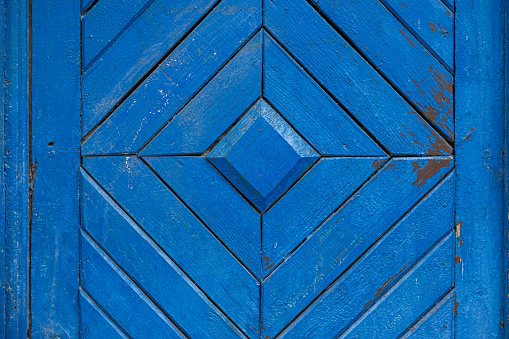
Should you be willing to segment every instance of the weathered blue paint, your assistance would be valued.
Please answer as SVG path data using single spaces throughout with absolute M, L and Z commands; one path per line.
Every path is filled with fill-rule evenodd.
M 410 32 L 438 59 L 445 65 L 451 73 L 454 69 L 454 13 L 440 0 L 381 0 L 401 21 Z
M 337 338 L 364 313 L 381 312 L 376 310 L 383 301 L 377 302 L 379 298 L 430 251 L 445 237 L 449 238 L 454 225 L 454 176 L 451 174 L 421 201 L 400 221 L 371 249 L 314 302 L 282 332 L 281 338 L 303 338 L 310 336 L 321 338 Z M 394 316 L 415 312 L 416 304 L 408 304 L 398 300 L 399 306 L 386 312 L 387 326 L 403 328 L 408 326 L 402 318 Z M 427 290 L 428 286 L 424 282 L 423 293 L 417 295 L 424 298 L 426 293 L 430 293 L 427 300 L 418 302 L 420 310 L 430 308 L 425 304 L 433 302 L 443 294 Z M 379 338 L 385 335 L 393 336 L 385 330 L 380 331 L 375 328 L 384 322 L 376 321 L 367 326 L 373 338 Z M 452 279 L 453 257 L 449 256 L 449 263 L 441 268 L 441 272 L 449 272 L 449 279 Z M 410 316 L 410 321 L 415 321 L 414 317 Z M 451 282 L 447 288 L 453 286 Z M 388 296 L 387 299 L 395 299 Z
M 179 113 L 175 118 L 170 121 L 139 154 L 143 156 L 166 155 L 183 155 L 202 154 L 210 148 L 219 137 L 249 109 L 262 94 L 262 34 L 258 33 L 249 41 Z M 97 143 L 90 143 L 90 149 L 96 151 L 98 147 Z M 132 150 L 138 150 L 140 145 Z M 221 96 L 221 100 L 214 99 Z M 88 149 L 88 142 L 84 147 Z
M 455 14 L 452 0 L 338 2 L 315 0 L 178 0 L 132 0 L 130 8 L 111 0 L 54 1 L 38 2 L 17 6 L 5 1 L 4 58 L 0 64 L 3 74 L 3 174 L 5 209 L 2 226 L 3 324 L 0 333 L 6 337 L 57 338 L 357 338 L 480 338 L 505 336 L 503 320 L 508 282 L 504 230 L 508 206 L 502 205 L 504 176 L 504 94 L 503 29 L 505 2 L 458 2 Z M 448 32 L 456 15 L 456 31 L 448 35 L 419 23 L 436 20 Z M 449 39 L 456 36 L 456 58 Z M 456 96 L 451 88 L 456 68 Z M 80 125 L 80 104 L 85 112 Z
M 451 147 L 391 85 L 372 66 L 368 64 L 359 52 L 353 47 L 305 1 L 274 0 L 266 3 L 264 22 L 267 29 L 274 37 L 302 66 L 309 73 L 337 99 L 391 154 L 400 156 L 409 155 L 447 155 L 452 153 Z M 355 76 L 347 75 L 355 68 Z
M 85 72 L 89 67 L 125 30 L 154 0 L 132 0 L 127 6 L 125 2 L 114 0 L 101 0 L 83 17 L 82 24 L 82 68 Z
M 388 9 L 379 0 L 351 1 L 331 1 L 313 0 L 319 11 L 323 11 L 326 16 L 339 30 L 356 50 L 373 65 L 373 69 L 379 70 L 389 84 L 418 111 L 418 110 L 450 140 L 454 134 L 454 118 L 452 110 L 454 102 L 453 93 L 453 76 L 418 39 L 400 23 Z M 453 54 L 452 44 L 446 48 Z M 318 44 L 326 42 L 318 39 Z M 419 20 L 426 20 L 421 15 Z M 418 16 L 420 11 L 415 11 Z M 284 6 L 282 1 L 280 6 Z
M 509 157 L 505 156 L 505 205 L 506 209 L 504 214 L 508 217 L 505 221 L 505 237 L 506 245 L 505 250 L 506 256 L 504 261 L 505 265 L 504 270 L 507 279 L 505 286 L 506 287 L 504 296 L 505 298 L 505 316 L 504 325 L 506 338 L 509 338 Z M 509 84 L 508 86 L 509 78 L 509 40 L 509 2 L 505 2 L 505 75 L 505 132 L 505 149 L 509 151 L 509 139 L 507 132 L 509 129 Z
M 2 173 L 5 187 L 2 191 L 4 195 L 5 213 L 2 223 L 4 264 L 2 281 L 3 293 L 3 318 L 2 331 L 6 338 L 23 338 L 27 336 L 29 329 L 29 285 L 28 281 L 29 267 L 29 241 L 30 217 L 29 196 L 30 186 L 29 173 L 30 169 L 29 148 L 29 36 L 29 13 L 27 1 L 2 1 L 4 26 L 2 26 L 2 37 L 4 46 L 2 50 L 3 66 L 2 84 L 3 98 L 3 128 L 2 143 L 4 162 Z
M 507 279 L 504 273 L 504 228 L 506 217 L 504 202 L 504 66 L 504 13 L 505 1 L 457 1 L 456 6 L 456 163 L 457 170 L 456 213 L 457 262 L 456 269 L 456 338 L 475 338 L 504 337 L 504 303 L 506 299 L 503 292 Z
M 31 308 L 32 338 L 76 338 L 79 334 L 78 302 L 79 240 L 76 230 L 79 224 L 79 208 L 80 124 L 80 11 L 78 1 L 53 0 L 49 1 L 32 1 L 32 122 L 32 163 L 37 165 L 33 177 L 33 201 L 31 237 Z
M 5 164 L 5 112 L 6 108 L 4 104 L 5 98 L 5 91 L 4 87 L 5 81 L 5 57 L 1 56 L 0 59 L 0 78 L 2 82 L 2 88 L 0 91 L 0 97 L 2 104 L 0 107 L 0 167 L 1 171 L 0 175 L 0 288 L 3 292 L 0 295 L 0 337 L 6 337 L 6 319 L 5 304 L 6 296 L 5 289 L 6 285 L 5 274 L 6 262 L 5 251 L 6 247 L 5 238 L 6 234 L 5 221 L 5 203 L 6 191 L 5 176 L 4 172 Z M 5 9 L 4 2 L 2 0 L 0 8 L 0 27 L 2 27 L 0 38 L 0 51 L 5 51 L 6 45 L 6 39 L 4 38 L 5 30 L 3 29 L 5 26 Z
M 277 266 L 262 286 L 262 295 L 264 336 L 274 337 L 316 297 L 322 293 L 325 289 L 386 232 L 413 206 L 435 186 L 453 168 L 452 157 L 424 158 L 400 158 L 391 160 L 341 207 L 323 223 L 319 229 L 308 237 L 307 241 L 297 248 L 281 265 Z M 391 183 L 390 188 L 386 187 L 387 183 Z M 271 262 L 279 258 L 270 258 Z

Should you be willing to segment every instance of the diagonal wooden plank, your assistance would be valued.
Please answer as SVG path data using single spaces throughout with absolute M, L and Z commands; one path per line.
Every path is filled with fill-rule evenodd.
M 450 174 L 447 178 L 434 189 L 400 221 L 375 245 L 340 278 L 336 281 L 278 337 L 293 338 L 336 338 L 338 333 L 342 333 L 371 305 L 404 275 L 415 264 L 430 250 L 454 228 L 454 174 Z
M 455 296 L 454 290 L 447 295 L 401 337 L 403 339 L 425 339 L 429 338 L 444 339 L 449 339 L 454 338 L 454 328 Z
M 84 15 L 100 0 L 80 0 L 81 4 L 81 11 L 83 14 L 81 15 Z
M 158 0 L 149 7 L 124 34 L 111 47 L 85 74 L 82 79 L 82 127 L 83 135 L 87 135 L 115 106 L 150 70 L 187 33 L 218 0 L 199 0 L 195 1 L 187 0 Z M 163 9 L 174 6 L 185 7 L 192 5 L 196 7 L 196 11 L 169 13 Z
M 154 0 L 133 0 L 126 4 L 126 1 L 108 0 L 100 0 L 97 4 L 88 11 L 82 20 L 82 70 L 85 71 L 91 63 L 94 60 L 112 43 L 116 40 L 119 36 Z
M 256 280 L 226 248 L 138 157 L 110 156 L 108 157 L 83 157 L 83 166 L 98 183 L 122 208 L 172 259 L 230 319 L 250 337 L 257 336 L 255 329 L 259 321 L 259 285 Z
M 86 234 L 81 232 L 81 250 L 80 285 L 101 307 L 108 314 L 115 317 L 115 322 L 132 338 L 187 338 L 146 296 L 107 256 Z
M 266 36 L 264 44 L 264 96 L 282 115 L 291 125 L 305 137 L 320 154 L 330 156 L 358 156 L 362 155 L 377 156 L 386 155 L 382 149 L 346 114 L 342 108 L 333 101 L 304 70 L 297 65 L 276 43 L 270 36 Z
M 440 0 L 453 12 L 455 12 L 455 0 Z
M 377 158 L 324 158 L 305 176 L 278 202 L 263 217 L 263 277 L 267 276 L 301 243 L 354 193 L 387 159 L 383 157 Z
M 245 7 L 232 15 L 214 10 L 168 57 L 164 64 L 145 80 L 129 97 L 91 136 L 84 146 L 93 154 L 108 154 L 131 153 L 139 151 L 168 121 L 175 114 L 214 76 L 257 31 L 261 24 L 261 15 L 258 7 Z M 245 4 L 248 0 L 225 0 L 218 8 L 225 6 L 240 6 Z M 247 49 L 256 45 L 256 38 Z M 87 147 L 88 142 L 93 143 Z
M 415 106 L 430 121 L 450 140 L 454 138 L 453 99 L 453 77 L 449 70 L 440 63 L 378 0 L 354 1 L 335 3 L 315 0 L 318 8 L 330 22 L 341 31 L 352 46 L 371 63 L 372 67 L 377 70 L 397 89 L 399 93 Z
M 435 158 L 401 158 L 391 160 L 313 234 L 276 270 L 269 276 L 262 286 L 262 319 L 266 334 L 272 337 L 280 331 L 357 259 L 363 253 L 370 247 L 398 220 L 449 172 L 452 165 L 452 157 L 439 157 Z
M 254 209 L 216 170 L 204 157 L 151 157 L 145 159 L 154 170 L 172 189 L 211 229 L 237 256 L 255 276 L 259 276 L 260 270 L 260 244 L 261 234 L 260 229 L 261 217 Z
M 141 156 L 192 154 L 203 154 L 261 95 L 262 61 L 262 34 L 258 33 L 251 41 L 247 43 L 231 61 L 193 98 L 141 152 Z
M 105 250 L 108 254 L 137 284 L 189 336 L 203 338 L 210 337 L 237 338 L 244 336 L 230 321 L 151 239 L 87 174 L 82 170 L 82 227 L 98 245 Z
M 412 34 L 418 38 L 421 43 L 425 46 L 445 65 L 451 73 L 454 69 L 454 13 L 440 0 L 379 0 L 399 19 Z
M 384 146 L 394 155 L 434 155 L 451 154 L 452 150 L 450 146 L 382 77 L 378 72 L 374 69 L 304 0 L 295 1 L 290 4 L 289 0 L 276 0 L 266 3 L 264 23 L 267 29 L 296 60 L 322 85 Z
M 452 233 L 439 244 L 420 262 L 409 272 L 357 321 L 351 328 L 340 337 L 341 339 L 352 338 L 371 338 L 375 339 L 394 338 L 401 336 L 419 317 L 433 307 L 452 287 L 454 283 L 454 238 Z
M 81 334 L 82 339 L 116 338 L 129 339 L 118 327 L 95 303 L 82 289 L 79 290 L 80 310 Z

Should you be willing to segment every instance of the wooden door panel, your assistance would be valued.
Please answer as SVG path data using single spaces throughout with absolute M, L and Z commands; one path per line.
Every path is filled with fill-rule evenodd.
M 101 0 L 84 15 L 83 94 L 81 295 L 84 305 L 82 326 L 89 328 L 95 318 L 107 333 L 134 338 L 155 337 L 224 338 L 231 337 L 266 338 L 398 337 L 403 334 L 453 289 L 454 243 L 452 233 L 454 212 L 452 139 L 453 129 L 452 73 L 427 48 L 411 23 L 400 23 L 400 16 L 378 1 L 350 2 L 264 1 L 244 0 L 203 1 L 199 3 L 157 1 L 136 3 L 125 13 L 114 13 L 115 24 L 103 30 L 105 16 L 119 4 Z
M 4 24 L 3 92 L 4 172 L 5 224 L 1 249 L 5 281 L 0 336 L 40 338 L 474 338 L 500 337 L 507 332 L 506 251 L 503 233 L 507 214 L 504 192 L 504 76 L 504 14 L 509 8 L 504 1 L 403 0 L 85 0 L 75 1 L 51 0 L 0 5 L 0 19 Z

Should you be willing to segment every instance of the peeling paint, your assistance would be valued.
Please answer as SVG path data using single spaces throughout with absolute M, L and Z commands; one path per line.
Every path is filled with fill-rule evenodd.
M 422 188 L 430 178 L 432 178 L 444 168 L 450 167 L 451 158 L 447 159 L 427 159 L 428 163 L 421 169 L 418 161 L 412 162 L 413 168 L 412 172 L 417 172 L 417 180 L 412 184 Z

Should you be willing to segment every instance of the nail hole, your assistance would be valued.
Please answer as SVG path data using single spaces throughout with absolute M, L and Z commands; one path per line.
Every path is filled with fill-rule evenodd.
M 53 147 L 54 146 L 54 142 L 49 142 L 48 145 L 49 147 Z

